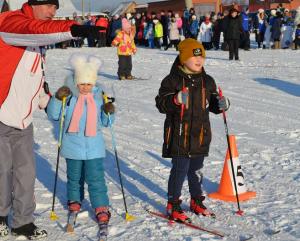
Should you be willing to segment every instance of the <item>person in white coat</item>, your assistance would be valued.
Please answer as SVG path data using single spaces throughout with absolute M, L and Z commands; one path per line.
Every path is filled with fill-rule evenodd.
M 205 21 L 201 24 L 199 33 L 198 37 L 198 41 L 201 41 L 205 49 L 208 50 L 212 48 L 212 24 L 210 20 L 210 16 L 206 15 L 205 20 Z
M 169 37 L 170 41 L 168 45 L 163 49 L 166 50 L 173 45 L 178 51 L 178 45 L 180 41 L 180 36 L 178 27 L 176 19 L 176 17 L 174 16 L 171 17 L 171 22 L 169 24 Z

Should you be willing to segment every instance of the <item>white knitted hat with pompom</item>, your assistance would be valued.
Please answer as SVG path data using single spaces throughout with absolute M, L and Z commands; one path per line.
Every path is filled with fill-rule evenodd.
M 75 53 L 70 57 L 69 61 L 74 71 L 74 81 L 76 85 L 81 84 L 90 84 L 95 85 L 98 78 L 98 71 L 99 71 L 102 64 L 102 62 L 98 57 L 91 55 L 82 54 L 78 53 Z

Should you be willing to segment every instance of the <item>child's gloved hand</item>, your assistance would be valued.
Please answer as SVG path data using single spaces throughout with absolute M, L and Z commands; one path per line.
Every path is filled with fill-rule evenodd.
M 71 89 L 70 91 L 69 87 L 65 86 L 63 86 L 59 88 L 56 93 L 55 96 L 58 100 L 62 100 L 64 97 L 68 97 L 71 93 Z
M 107 103 L 105 103 L 103 107 L 104 112 L 107 114 L 113 114 L 115 111 L 115 105 L 114 107 L 113 103 L 109 102 Z
M 189 92 L 188 93 L 188 88 L 184 88 L 186 89 L 180 91 L 175 95 L 174 100 L 175 104 L 179 105 L 183 104 L 186 105 L 188 100 Z
M 218 96 L 217 99 L 218 97 L 218 106 L 220 110 L 228 111 L 226 110 L 228 110 L 230 106 L 230 102 L 229 99 L 223 96 L 221 97 Z

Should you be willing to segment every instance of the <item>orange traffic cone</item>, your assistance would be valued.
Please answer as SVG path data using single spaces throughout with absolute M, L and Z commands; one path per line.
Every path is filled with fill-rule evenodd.
M 236 195 L 235 191 L 230 159 L 229 150 L 227 152 L 223 169 L 222 177 L 220 183 L 218 191 L 214 193 L 208 194 L 209 197 L 229 202 L 237 202 Z M 246 186 L 244 182 L 244 177 L 238 157 L 238 152 L 237 150 L 235 136 L 231 134 L 229 137 L 230 147 L 232 155 L 232 159 L 235 172 L 235 178 L 236 182 L 239 201 L 245 201 L 256 196 L 256 192 L 247 191 Z

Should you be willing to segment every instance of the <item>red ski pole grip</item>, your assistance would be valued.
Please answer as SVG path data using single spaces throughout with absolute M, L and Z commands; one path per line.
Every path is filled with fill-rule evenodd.
M 219 92 L 219 96 L 222 97 L 223 95 L 222 90 L 219 86 L 218 88 Z

